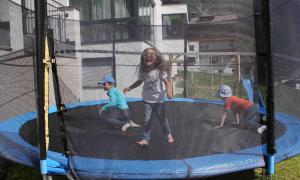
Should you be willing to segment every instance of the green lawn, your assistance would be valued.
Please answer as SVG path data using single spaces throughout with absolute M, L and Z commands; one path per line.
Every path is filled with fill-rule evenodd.
M 212 100 L 218 99 L 214 96 L 215 93 L 218 89 L 220 85 L 224 84 L 228 85 L 232 88 L 234 96 L 235 95 L 237 95 L 241 97 L 246 97 L 246 93 L 244 89 L 240 83 L 237 80 L 236 76 L 232 75 L 212 74 L 213 73 L 199 72 L 189 72 L 188 71 L 186 81 L 187 79 L 187 97 L 194 97 L 207 99 Z M 183 72 L 179 70 L 177 80 L 174 80 L 175 87 L 175 91 L 176 93 L 176 89 L 182 89 L 183 91 L 184 83 Z M 180 92 L 176 94 L 175 93 L 175 97 L 182 97 L 182 92 Z

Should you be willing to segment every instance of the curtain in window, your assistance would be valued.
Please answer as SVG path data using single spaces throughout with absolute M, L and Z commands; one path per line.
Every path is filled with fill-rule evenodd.
M 130 17 L 131 15 L 131 10 L 132 6 L 131 6 L 133 1 L 131 0 L 115 0 L 115 18 L 121 18 Z
M 92 20 L 111 19 L 111 4 L 110 0 L 91 0 L 92 16 Z

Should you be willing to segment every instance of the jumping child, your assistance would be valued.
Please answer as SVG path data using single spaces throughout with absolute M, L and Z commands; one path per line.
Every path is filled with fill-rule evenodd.
M 169 144 L 175 143 L 171 133 L 170 125 L 165 113 L 165 107 L 164 102 L 165 96 L 165 92 L 163 88 L 163 83 L 165 84 L 167 97 L 172 99 L 172 87 L 171 82 L 167 79 L 166 66 L 165 60 L 161 54 L 157 49 L 153 48 L 147 48 L 142 52 L 140 63 L 137 67 L 138 73 L 138 80 L 128 87 L 123 90 L 125 94 L 126 93 L 131 90 L 139 86 L 144 82 L 142 95 L 144 102 L 144 127 L 142 136 L 142 140 L 136 143 L 142 146 L 146 146 L 149 144 L 152 118 L 151 117 L 154 112 L 159 120 L 167 139 Z

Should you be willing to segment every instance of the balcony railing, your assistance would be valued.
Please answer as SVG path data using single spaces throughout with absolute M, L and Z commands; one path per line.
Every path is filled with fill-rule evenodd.
M 53 29 L 54 39 L 60 41 L 64 41 L 66 40 L 65 23 L 65 12 L 59 9 L 62 5 L 52 0 L 51 4 L 47 3 L 47 12 L 48 24 L 48 28 Z M 24 34 L 27 35 L 34 35 L 35 31 L 35 16 L 34 11 L 30 8 L 32 7 L 26 7 L 25 3 L 25 7 L 22 7 L 23 17 Z
M 171 4 L 186 4 L 187 2 L 187 0 L 162 0 L 162 4 L 164 5 Z
M 152 31 L 151 26 L 147 25 L 140 25 L 138 24 L 134 21 L 112 22 L 103 23 L 103 22 L 88 21 L 84 21 L 80 23 L 81 35 L 81 43 L 84 44 L 90 44 L 102 42 L 110 42 L 114 40 L 117 41 L 137 41 L 150 40 L 151 38 Z
M 185 25 L 179 24 L 175 24 L 177 25 L 166 25 L 162 26 L 163 39 L 183 39 L 184 37 L 185 29 Z

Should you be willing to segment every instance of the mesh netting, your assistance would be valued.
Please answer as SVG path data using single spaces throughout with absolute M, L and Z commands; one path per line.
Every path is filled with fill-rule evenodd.
M 277 111 L 285 113 L 290 114 L 299 118 L 300 116 L 299 112 L 300 94 L 300 55 L 297 47 L 297 43 L 300 37 L 298 33 L 299 29 L 299 21 L 293 18 L 297 13 L 299 7 L 299 3 L 295 1 L 285 1 L 281 2 L 274 2 L 273 7 L 272 15 L 273 25 L 273 56 L 274 64 L 275 98 L 275 107 Z
M 225 84 L 231 87 L 233 95 L 257 103 L 265 99 L 266 81 L 266 48 L 264 12 L 257 1 L 241 0 L 222 0 L 156 1 L 144 0 L 140 1 L 122 0 L 84 1 L 76 0 L 63 4 L 53 1 L 47 3 L 47 27 L 52 33 L 60 96 L 68 110 L 64 114 L 64 128 L 70 156 L 65 158 L 61 139 L 60 120 L 56 113 L 50 114 L 49 122 L 50 134 L 49 159 L 53 159 L 79 179 L 101 179 L 119 178 L 123 179 L 204 177 L 265 166 L 264 156 L 266 152 L 262 145 L 266 143 L 266 131 L 261 134 L 256 130 L 266 121 L 255 115 L 254 122 L 246 122 L 247 115 L 241 115 L 240 124 L 236 126 L 236 115 L 229 111 L 223 129 L 214 129 L 220 122 L 224 102 L 215 94 L 221 85 Z M 2 150 L 11 149 L 22 153 L 20 144 L 26 142 L 23 159 L 31 159 L 25 162 L 8 153 L 7 157 L 13 160 L 24 164 L 37 166 L 38 156 L 36 124 L 36 108 L 34 64 L 34 46 L 35 24 L 33 1 L 23 1 L 22 6 L 7 0 L 0 2 L 0 81 L 0 100 L 1 142 L 8 143 Z M 165 109 L 175 141 L 173 145 L 168 144 L 165 138 L 158 118 L 154 115 L 150 145 L 143 149 L 135 143 L 142 138 L 144 119 L 144 103 L 142 99 L 143 84 L 124 95 L 128 100 L 132 120 L 143 127 L 137 128 L 130 128 L 123 134 L 120 128 L 109 127 L 104 121 L 105 116 L 99 114 L 100 108 L 109 101 L 107 94 L 98 83 L 105 75 L 111 74 L 116 80 L 115 87 L 121 91 L 134 83 L 137 79 L 143 50 L 152 46 L 159 50 L 165 62 L 168 79 L 172 82 L 173 100 L 166 100 Z M 290 147 L 290 141 L 283 138 L 287 132 L 299 137 L 295 132 L 291 132 L 291 126 L 296 128 L 298 119 L 294 121 L 290 116 L 300 117 L 299 111 L 300 95 L 300 73 L 299 53 L 297 49 L 299 22 L 289 22 L 297 16 L 298 1 L 287 0 L 280 2 L 276 2 L 272 8 L 272 36 L 275 89 L 275 110 L 281 113 L 275 123 L 276 137 L 284 139 L 283 145 Z M 293 148 L 285 150 L 280 146 L 282 153 L 277 156 L 276 162 L 298 154 Z M 50 113 L 56 104 L 52 72 L 50 72 Z M 213 172 L 209 171 L 211 167 L 219 170 Z M 12 137 L 20 141 L 11 141 Z
M 22 22 L 22 8 L 11 1 L 1 1 L 0 26 L 0 34 L 1 38 L 0 43 L 0 115 L 1 129 L 0 134 L 1 154 L 5 157 L 16 162 L 33 166 L 38 165 L 38 157 L 37 148 L 30 149 L 30 146 L 24 149 L 18 142 L 23 141 L 19 133 L 19 129 L 26 121 L 27 117 L 36 118 L 35 82 L 34 69 L 34 37 L 27 34 L 23 34 Z M 35 134 L 29 138 L 35 143 L 37 140 L 37 131 L 33 132 L 32 130 L 24 130 L 24 135 Z M 32 157 L 26 162 L 22 161 L 21 158 Z M 15 156 L 16 154 L 20 154 L 20 156 Z
M 187 24 L 187 15 L 163 16 L 164 25 L 149 26 L 132 20 L 122 22 L 65 20 L 63 23 L 65 32 L 65 41 L 59 40 L 59 36 L 54 33 L 56 60 L 58 64 L 58 74 L 60 81 L 67 88 L 61 91 L 63 98 L 71 93 L 74 101 L 62 101 L 69 107 L 76 107 L 65 112 L 66 129 L 68 133 L 68 143 L 72 154 L 69 165 L 74 176 L 80 178 L 113 178 L 126 172 L 117 170 L 109 161 L 94 162 L 94 167 L 82 162 L 89 161 L 93 158 L 99 158 L 121 160 L 133 160 L 137 159 L 148 160 L 193 158 L 214 153 L 233 153 L 247 144 L 262 144 L 263 136 L 257 134 L 259 118 L 256 125 L 244 124 L 239 127 L 232 125 L 234 114 L 229 114 L 224 130 L 214 131 L 213 127 L 218 125 L 222 111 L 222 102 L 214 95 L 222 83 L 231 86 L 234 95 L 253 101 L 253 97 L 247 97 L 247 91 L 253 91 L 253 87 L 256 82 L 256 57 L 254 21 L 252 3 L 244 1 L 235 6 L 247 7 L 241 11 L 228 7 L 236 1 L 228 1 L 223 12 L 219 11 L 219 7 L 213 2 L 204 1 L 199 5 L 199 1 L 195 1 L 197 7 L 208 13 L 193 17 L 189 17 L 190 24 Z M 199 108 L 192 110 L 192 104 L 182 105 L 170 103 L 166 105 L 167 112 L 171 127 L 176 143 L 175 147 L 166 145 L 162 137 L 157 119 L 153 120 L 153 132 L 151 146 L 147 153 L 140 150 L 135 143 L 141 136 L 142 128 L 129 130 L 128 134 L 122 136 L 119 129 L 108 129 L 98 113 L 101 100 L 108 98 L 106 92 L 97 84 L 101 78 L 108 74 L 115 75 L 117 88 L 121 91 L 137 80 L 138 76 L 138 68 L 143 50 L 150 47 L 155 47 L 160 51 L 166 61 L 169 78 L 173 84 L 174 97 L 181 98 L 206 99 L 208 103 L 193 105 Z M 132 120 L 143 125 L 143 102 L 133 102 L 129 104 L 132 115 Z M 141 98 L 143 90 L 141 86 L 130 91 L 125 97 L 129 98 Z M 128 174 L 139 176 L 144 173 L 152 177 L 159 175 L 167 177 L 165 173 L 141 172 L 137 171 Z M 251 137 L 247 143 L 243 140 L 235 141 L 241 134 Z M 232 134 L 231 140 L 236 143 L 229 148 L 226 133 Z M 207 145 L 213 140 L 210 138 L 216 138 L 220 146 Z M 187 145 L 188 139 L 198 139 L 199 143 Z M 220 104 L 216 106 L 208 104 L 211 100 L 217 100 Z M 246 91 L 244 82 L 250 82 L 250 87 Z M 155 150 L 160 145 L 164 146 L 164 151 Z M 186 118 L 191 112 L 196 117 Z M 85 107 L 88 100 L 90 106 Z M 187 133 L 184 129 L 192 129 Z M 168 155 L 160 156 L 168 151 Z M 82 104 L 77 106 L 74 102 Z M 224 138 L 217 138 L 224 135 Z

